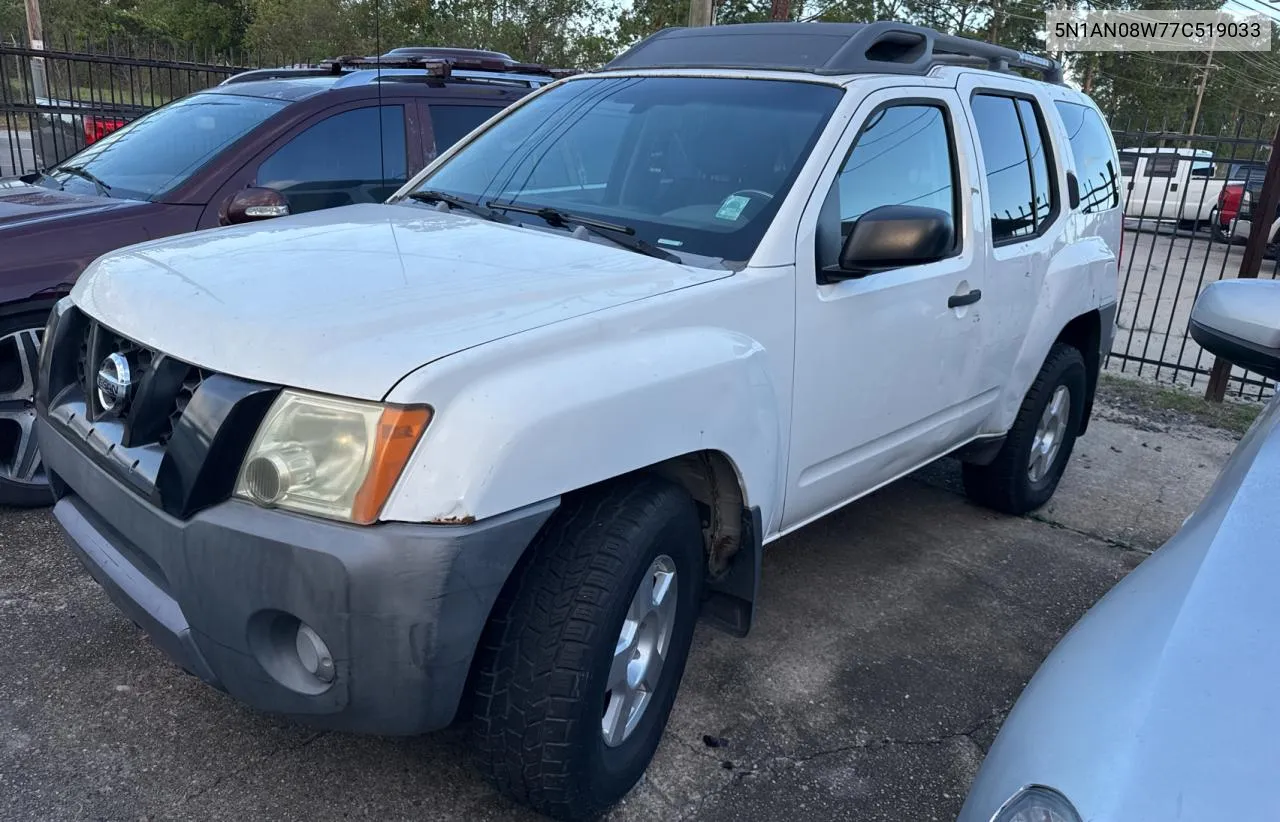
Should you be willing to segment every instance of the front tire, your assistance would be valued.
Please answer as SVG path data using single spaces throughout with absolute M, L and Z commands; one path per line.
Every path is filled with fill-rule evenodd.
M 638 782 L 658 746 L 683 673 L 696 622 L 704 565 L 700 520 L 693 502 L 683 489 L 660 478 L 643 477 L 611 484 L 568 498 L 537 539 L 500 596 L 478 652 L 473 693 L 473 737 L 481 767 L 504 794 L 549 816 L 566 820 L 593 819 L 623 797 Z
M 1041 507 L 1052 497 L 1072 452 L 1083 414 L 1087 381 L 1083 357 L 1075 347 L 1056 342 L 1025 397 L 1015 421 L 994 461 L 987 465 L 963 464 L 962 471 L 964 488 L 971 500 L 983 506 L 1014 515 L 1021 515 Z
M 34 395 L 39 355 L 48 314 L 41 312 L 30 312 L 0 319 L 0 505 L 20 507 L 38 507 L 52 504 L 53 498 L 40 456 L 35 436 L 35 418 Z

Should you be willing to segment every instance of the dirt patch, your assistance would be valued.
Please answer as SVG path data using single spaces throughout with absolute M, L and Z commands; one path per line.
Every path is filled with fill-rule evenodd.
M 1171 426 L 1198 425 L 1230 432 L 1238 437 L 1243 435 L 1264 407 L 1263 403 L 1227 399 L 1222 403 L 1209 402 L 1199 394 L 1176 387 L 1161 386 L 1104 372 L 1100 377 L 1097 393 L 1099 415 L 1148 431 L 1162 431 Z

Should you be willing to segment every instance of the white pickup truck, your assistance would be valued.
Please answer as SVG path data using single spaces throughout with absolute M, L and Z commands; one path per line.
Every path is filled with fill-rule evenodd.
M 674 701 L 699 616 L 740 636 L 754 618 L 763 546 L 944 455 L 962 458 L 965 490 L 979 503 L 1017 515 L 1048 501 L 1088 420 L 1101 357 L 1113 337 L 1122 215 L 1114 143 L 1093 102 L 1063 85 L 1055 62 L 902 24 L 786 24 L 667 30 L 639 43 L 604 69 L 544 87 L 460 141 L 385 204 L 347 207 L 139 245 L 101 257 L 56 308 L 46 332 L 37 397 L 39 440 L 70 546 L 122 609 L 185 669 L 255 707 L 328 727 L 383 734 L 417 734 L 463 719 L 472 725 L 480 764 L 504 793 L 560 819 L 591 818 L 627 793 L 653 757 Z
M 1217 166 L 1212 160 L 1212 152 L 1201 149 L 1158 148 L 1125 149 L 1120 152 L 1120 167 L 1123 180 L 1124 216 L 1133 219 L 1176 221 L 1180 226 L 1195 229 L 1210 222 L 1210 214 L 1216 208 L 1223 181 L 1215 178 Z

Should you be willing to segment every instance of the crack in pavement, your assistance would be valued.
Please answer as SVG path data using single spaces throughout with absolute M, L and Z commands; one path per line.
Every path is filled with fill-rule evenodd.
M 948 744 L 960 739 L 967 739 L 978 748 L 972 737 L 992 722 L 1002 721 L 1014 704 L 1009 701 L 969 726 L 954 732 L 937 736 L 900 738 L 890 737 L 872 738 L 828 748 L 823 748 L 807 753 L 781 754 L 762 759 L 741 767 L 735 765 L 728 773 L 732 776 L 727 782 L 691 801 L 692 806 L 688 812 L 680 816 L 679 820 L 695 819 L 708 804 L 727 790 L 739 785 L 749 777 L 772 773 L 782 768 L 803 765 L 818 759 L 855 751 L 897 746 L 931 746 Z
M 1095 533 L 1050 519 L 1039 513 L 1034 512 L 1016 517 L 1041 524 L 1093 540 L 1123 551 L 1136 553 L 1146 556 L 1150 556 L 1154 550 L 1127 543 L 1120 540 Z M 953 488 L 938 484 L 925 479 L 909 475 L 905 480 L 927 488 L 938 490 L 963 499 L 968 499 L 966 494 Z
M 1049 519 L 1038 513 L 1025 514 L 1026 519 L 1100 542 L 1123 551 L 1137 553 L 1148 557 L 1155 551 L 1143 547 L 1124 542 L 1114 538 L 1092 533 L 1086 530 Z
M 329 731 L 316 731 L 296 745 L 280 744 L 261 756 L 250 759 L 239 766 L 217 776 L 207 785 L 194 789 L 173 802 L 171 807 L 176 808 L 182 806 L 199 797 L 211 791 L 227 780 L 235 778 L 257 764 L 270 760 L 282 752 L 301 750 L 329 733 Z

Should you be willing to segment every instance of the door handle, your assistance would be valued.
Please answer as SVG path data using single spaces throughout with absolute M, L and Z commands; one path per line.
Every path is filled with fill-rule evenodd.
M 948 298 L 948 308 L 955 308 L 969 305 L 975 303 L 981 299 L 982 293 L 979 289 L 974 289 L 965 295 L 954 295 Z
M 1178 189 L 1178 183 L 1172 183 L 1171 186 L 1171 190 L 1176 192 Z

